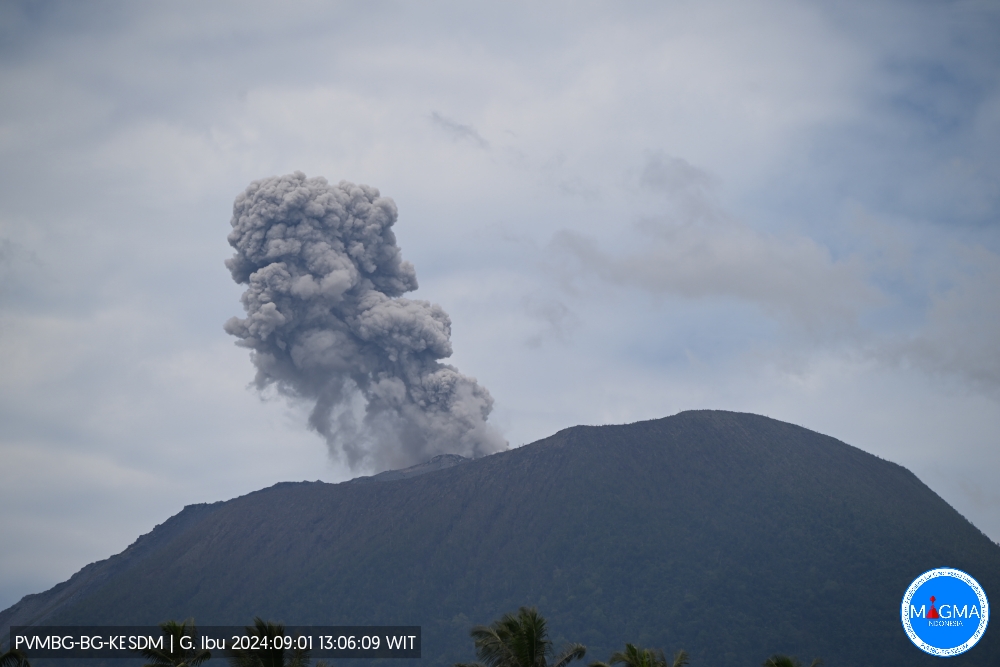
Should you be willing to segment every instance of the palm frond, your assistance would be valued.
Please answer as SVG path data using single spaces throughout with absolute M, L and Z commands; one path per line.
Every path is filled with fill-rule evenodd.
M 11 649 L 4 652 L 2 645 L 0 645 L 0 667 L 30 667 L 29 661 L 24 653 L 17 649 Z
M 148 662 L 142 667 L 196 667 L 211 658 L 210 651 L 194 648 L 186 649 L 181 646 L 181 638 L 195 638 L 197 633 L 193 618 L 190 618 L 180 623 L 172 620 L 159 624 L 165 641 L 163 649 L 146 648 L 138 651 Z
M 779 654 L 774 654 L 763 663 L 763 667 L 801 667 L 801 662 L 797 659 L 790 656 Z
M 309 667 L 310 659 L 309 651 L 304 649 L 296 649 L 270 648 L 271 649 L 235 650 L 229 658 L 230 667 Z M 247 635 L 269 639 L 268 644 L 273 646 L 273 640 L 286 635 L 284 624 L 267 621 L 259 617 L 254 617 L 252 627 L 246 627 Z
M 626 643 L 624 651 L 615 652 L 610 659 L 611 664 L 623 663 L 627 667 L 667 667 L 666 659 L 662 651 L 658 649 L 645 649 L 637 647 L 630 643 Z
M 514 663 L 514 656 L 506 640 L 506 633 L 503 628 L 476 626 L 470 633 L 474 641 L 477 656 L 486 667 L 501 667 Z
M 565 667 L 570 661 L 585 657 L 586 648 L 579 644 L 571 644 L 550 664 L 553 654 L 553 647 L 548 635 L 547 623 L 534 607 L 520 607 L 517 612 L 505 614 L 489 626 L 477 625 L 470 630 L 479 663 L 458 663 L 453 667 Z M 597 667 L 609 667 L 600 662 Z
M 581 659 L 586 655 L 586 647 L 579 643 L 575 643 L 566 647 L 560 655 L 555 661 L 551 667 L 565 667 L 570 661 Z

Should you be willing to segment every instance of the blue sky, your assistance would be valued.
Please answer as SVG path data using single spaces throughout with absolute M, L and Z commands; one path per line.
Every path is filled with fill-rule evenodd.
M 702 407 L 749 411 L 800 424 L 906 466 L 993 539 L 1000 540 L 1000 345 L 1000 6 L 985 2 L 710 2 L 622 3 L 138 3 L 7 2 L 0 6 L 0 498 L 0 608 L 63 580 L 89 562 L 114 554 L 189 503 L 223 500 L 283 480 L 341 481 L 355 475 L 306 426 L 307 407 L 248 389 L 254 368 L 221 325 L 243 309 L 225 266 L 233 198 L 255 179 L 292 172 L 373 185 L 398 205 L 397 238 L 421 285 L 412 296 L 440 304 L 452 318 L 453 364 L 488 388 L 496 401 L 491 419 L 514 447 L 576 424 L 623 423 Z

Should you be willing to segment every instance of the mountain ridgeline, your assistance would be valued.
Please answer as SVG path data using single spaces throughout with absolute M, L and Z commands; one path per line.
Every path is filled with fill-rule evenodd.
M 557 646 L 571 640 L 588 646 L 587 660 L 604 660 L 627 643 L 689 652 L 692 667 L 758 665 L 773 652 L 824 658 L 826 666 L 938 665 L 912 645 L 900 626 L 901 595 L 916 576 L 938 566 L 970 572 L 996 600 L 1000 600 L 1000 548 L 902 467 L 815 432 L 757 415 L 695 410 L 662 419 L 618 426 L 573 427 L 527 446 L 475 460 L 448 459 L 405 475 L 367 478 L 339 484 L 284 483 L 226 502 L 188 507 L 118 555 L 87 567 L 50 591 L 28 597 L 0 614 L 0 632 L 15 624 L 150 624 L 193 617 L 202 625 L 243 625 L 255 615 L 297 625 L 420 625 L 423 629 L 423 665 L 442 666 L 474 658 L 469 631 L 523 605 L 534 605 L 547 618 Z M 967 654 L 948 660 L 952 667 L 1000 664 L 1000 630 L 994 628 Z

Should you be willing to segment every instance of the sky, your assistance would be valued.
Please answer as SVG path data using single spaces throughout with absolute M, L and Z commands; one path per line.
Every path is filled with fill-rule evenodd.
M 309 405 L 253 386 L 255 366 L 222 325 L 245 314 L 227 267 L 234 199 L 254 180 L 295 173 L 375 187 L 398 208 L 395 237 L 420 286 L 407 296 L 440 305 L 451 318 L 451 363 L 488 390 L 495 403 L 489 421 L 513 448 L 574 425 L 627 423 L 705 408 L 758 413 L 819 431 L 908 468 L 993 540 L 1000 540 L 1000 28 L 1000 5 L 994 2 L 502 2 L 59 2 L 6 0 L 0 6 L 0 419 L 0 609 L 66 579 L 86 564 L 117 553 L 188 504 L 225 500 L 285 480 L 341 481 L 377 470 L 352 467 L 309 428 Z

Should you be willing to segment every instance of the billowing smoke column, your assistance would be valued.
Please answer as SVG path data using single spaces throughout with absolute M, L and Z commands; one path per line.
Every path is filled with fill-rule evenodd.
M 488 391 L 453 367 L 439 362 L 451 354 L 449 317 L 438 305 L 399 297 L 418 287 L 413 265 L 402 260 L 392 229 L 397 217 L 396 204 L 373 187 L 342 182 L 332 187 L 324 178 L 310 178 L 298 173 L 256 181 L 235 199 L 229 243 L 238 251 L 226 264 L 236 282 L 249 285 L 241 298 L 248 316 L 228 320 L 224 330 L 240 339 L 238 344 L 251 349 L 258 390 L 273 385 L 284 395 L 314 402 L 308 423 L 325 438 L 334 457 L 344 457 L 351 467 L 394 468 L 419 463 L 444 452 L 476 457 L 504 449 L 507 443 L 487 421 L 493 402 Z

